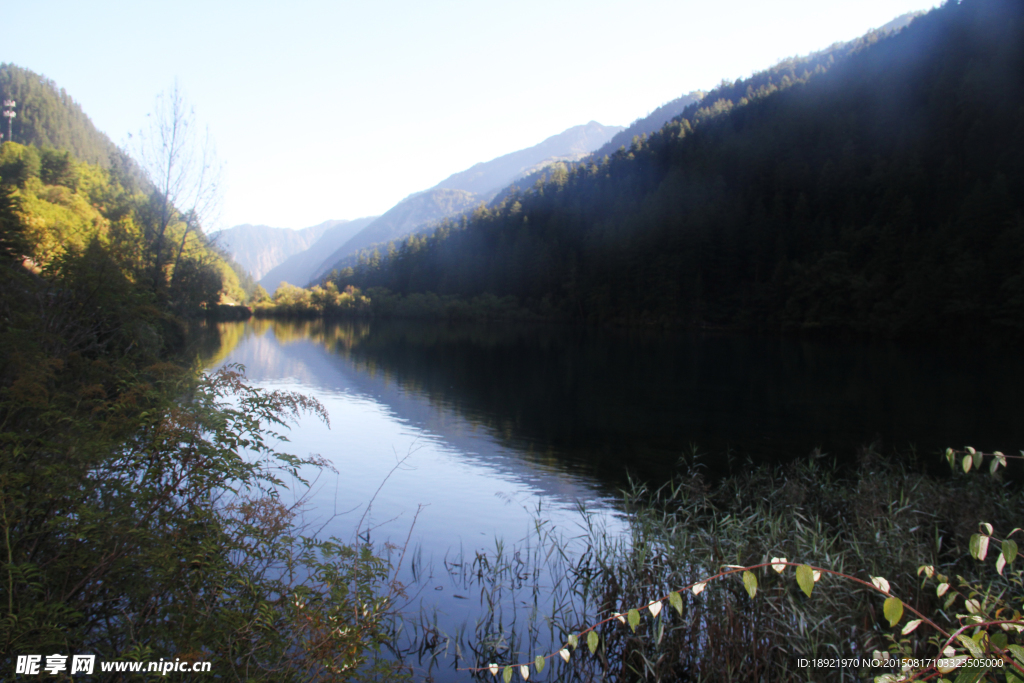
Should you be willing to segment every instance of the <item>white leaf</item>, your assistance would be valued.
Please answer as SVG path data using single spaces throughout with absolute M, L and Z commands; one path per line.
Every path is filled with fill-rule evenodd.
M 774 557 L 771 559 L 772 567 L 777 573 L 781 573 L 785 570 L 786 566 L 787 559 L 783 557 L 782 558 Z
M 523 679 L 528 681 L 530 673 L 529 667 L 526 665 L 520 665 L 520 673 Z
M 912 632 L 922 623 L 922 619 L 916 619 L 909 622 L 903 627 L 902 631 L 902 635 L 906 635 Z
M 948 583 L 940 583 L 937 588 L 936 592 L 938 597 L 942 597 L 946 593 L 950 587 Z
M 979 526 L 983 529 L 987 535 L 991 536 L 993 532 L 993 528 L 991 524 L 987 523 L 981 523 Z
M 987 554 L 987 550 L 989 545 L 990 536 L 982 535 L 980 538 L 978 548 L 978 560 L 984 561 Z
M 648 607 L 653 617 L 657 617 L 663 607 L 661 601 L 653 601 L 649 603 Z
M 704 590 L 706 586 L 706 582 L 701 582 L 693 585 L 692 590 L 693 594 L 698 595 Z
M 999 553 L 997 558 L 996 565 L 997 572 L 1001 575 L 1006 564 L 1005 558 L 1003 554 Z
M 980 612 L 981 608 L 980 604 L 977 600 L 973 599 L 969 599 L 965 601 L 965 606 L 968 611 L 973 614 Z
M 885 578 L 881 577 L 871 577 L 872 584 L 881 591 L 885 593 L 889 593 L 890 587 L 889 582 Z
M 962 655 L 957 657 L 949 657 L 944 660 L 939 660 L 936 667 L 941 674 L 949 673 L 964 664 L 970 657 L 966 655 Z
M 499 671 L 499 668 L 497 664 L 493 663 L 491 663 L 488 668 L 488 669 L 492 675 L 497 676 Z
M 812 577 L 814 582 L 818 582 L 820 579 L 822 575 L 820 571 L 816 570 L 812 570 Z
M 614 615 L 617 620 L 621 623 L 624 624 L 626 623 L 626 616 L 620 613 L 615 613 Z
M 952 646 L 947 646 L 943 651 L 943 655 L 946 657 L 952 657 L 954 656 L 956 651 L 955 650 Z
M 559 652 L 559 654 L 563 660 L 563 661 L 568 662 L 570 658 L 570 651 L 567 649 L 562 648 Z

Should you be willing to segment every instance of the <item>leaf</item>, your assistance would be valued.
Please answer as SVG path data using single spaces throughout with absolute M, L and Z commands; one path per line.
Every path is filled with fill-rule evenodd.
M 744 571 L 743 576 L 743 580 L 744 586 L 750 598 L 753 599 L 756 595 L 758 583 L 756 575 L 749 571 Z
M 1007 649 L 1013 654 L 1014 658 L 1018 660 L 1021 665 L 1024 665 L 1024 647 L 1017 645 L 1012 644 L 1007 646 Z
M 599 644 L 600 639 L 596 631 L 590 631 L 587 638 L 587 645 L 592 655 L 595 652 Z
M 965 600 L 965 606 L 968 612 L 975 614 L 981 611 L 981 606 L 978 600 L 973 599 Z
M 967 473 L 969 472 L 973 463 L 973 458 L 969 455 L 964 455 L 962 462 L 962 467 L 964 472 Z
M 988 548 L 989 546 L 990 536 L 986 535 L 982 535 L 980 538 L 978 547 L 979 551 L 978 558 L 979 560 L 984 561 L 986 557 Z
M 917 619 L 910 621 L 905 625 L 901 631 L 901 635 L 907 635 L 917 629 L 920 624 L 922 623 L 922 619 Z
M 975 467 L 979 468 L 981 467 L 984 455 L 981 451 L 973 451 L 972 454 L 974 465 Z
M 1007 539 L 1002 542 L 1001 552 L 1007 564 L 1012 564 L 1018 552 L 1018 547 L 1015 541 Z
M 939 672 L 944 674 L 949 673 L 963 665 L 970 658 L 966 655 L 961 655 L 956 657 L 948 656 L 939 661 L 939 665 L 936 667 Z
M 499 671 L 499 667 L 496 663 L 493 663 L 489 664 L 488 669 L 492 675 L 497 676 Z
M 525 680 L 529 680 L 530 670 L 528 665 L 520 665 L 519 669 L 521 677 Z
M 812 570 L 812 577 L 814 582 L 817 583 L 821 578 L 822 574 L 820 571 L 816 570 Z
M 653 601 L 648 604 L 647 608 L 651 613 L 653 617 L 657 617 L 661 610 L 663 605 L 661 601 Z
M 813 571 L 809 565 L 799 565 L 796 570 L 796 579 L 799 586 L 807 596 L 808 598 L 811 597 L 814 586 Z
M 563 648 L 558 653 L 565 663 L 569 662 L 571 655 L 570 650 Z
M 994 475 L 999 467 L 1000 463 L 999 459 L 994 457 L 990 463 L 989 470 L 990 474 Z
M 536 669 L 538 673 L 542 672 L 544 668 L 545 664 L 545 659 L 540 655 L 535 656 L 534 664 Z
M 692 591 L 694 595 L 698 595 L 704 590 L 706 586 L 706 582 L 702 582 L 692 585 Z
M 916 572 L 919 577 L 923 572 L 926 577 L 930 579 L 934 576 L 934 567 L 930 565 L 921 565 Z
M 629 610 L 628 615 L 628 621 L 630 628 L 634 633 L 640 621 L 640 616 L 638 610 L 634 608 Z
M 785 570 L 786 566 L 787 559 L 783 557 L 782 558 L 774 557 L 771 559 L 772 565 L 772 569 L 781 574 Z
M 622 624 L 626 624 L 626 616 L 620 613 L 614 613 L 614 617 Z
M 900 620 L 903 614 L 903 603 L 899 598 L 893 597 L 888 597 L 883 604 L 883 614 L 888 621 L 891 627 L 895 626 Z
M 966 635 L 961 634 L 957 636 L 957 640 L 969 651 L 972 657 L 979 659 L 984 658 L 984 652 L 974 640 Z
M 942 583 L 937 586 L 936 592 L 938 597 L 941 597 L 947 592 L 950 587 L 948 583 Z
M 987 523 L 980 523 L 979 526 L 984 530 L 985 534 L 991 536 L 993 532 L 993 528 L 991 524 Z
M 568 644 L 575 650 L 578 646 L 578 637 L 574 634 L 568 635 Z
M 672 607 L 676 609 L 679 614 L 682 614 L 683 608 L 682 600 L 680 594 L 674 591 L 669 594 L 669 601 Z
M 871 581 L 873 585 L 883 593 L 889 593 L 890 589 L 890 584 L 885 578 L 881 577 L 871 577 Z
M 507 665 L 504 669 L 502 676 L 504 683 L 510 683 L 513 673 L 512 667 Z
M 1006 564 L 1005 557 L 1001 552 L 997 557 L 996 565 L 997 573 L 1001 575 Z

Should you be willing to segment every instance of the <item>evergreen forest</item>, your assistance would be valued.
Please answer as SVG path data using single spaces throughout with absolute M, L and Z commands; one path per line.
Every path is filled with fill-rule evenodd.
M 384 288 L 393 296 L 514 297 L 520 306 L 538 315 L 591 323 L 859 333 L 894 337 L 982 330 L 1019 335 L 1024 324 L 1024 6 L 1010 0 L 949 1 L 893 34 L 875 33 L 804 58 L 787 60 L 747 79 L 723 83 L 657 132 L 611 155 L 554 168 L 524 191 L 514 189 L 462 219 L 361 256 L 359 263 L 338 269 L 332 280 L 337 287 Z

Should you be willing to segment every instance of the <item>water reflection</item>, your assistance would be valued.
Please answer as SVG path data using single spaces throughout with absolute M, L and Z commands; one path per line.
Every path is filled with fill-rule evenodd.
M 319 477 L 307 502 L 309 530 L 350 541 L 359 520 L 374 539 L 403 543 L 411 527 L 419 568 L 425 570 L 416 595 L 426 609 L 439 609 L 439 625 L 449 633 L 473 624 L 478 607 L 449 570 L 480 551 L 492 551 L 498 538 L 511 545 L 527 537 L 538 516 L 568 537 L 578 532 L 577 503 L 595 511 L 600 523 L 621 530 L 615 511 L 616 494 L 630 473 L 656 482 L 666 477 L 693 443 L 709 454 L 705 464 L 719 471 L 746 461 L 782 461 L 806 455 L 815 446 L 850 461 L 860 446 L 878 440 L 883 453 L 915 445 L 929 463 L 935 450 L 968 444 L 989 450 L 1024 444 L 1022 401 L 1015 389 L 1024 377 L 1022 361 L 1005 353 L 967 353 L 951 350 L 720 335 L 688 336 L 609 332 L 548 326 L 436 325 L 396 322 L 251 321 L 206 326 L 197 336 L 208 366 L 241 362 L 256 384 L 314 394 L 331 413 L 331 429 L 313 419 L 302 420 L 281 450 L 324 455 L 339 472 Z
M 626 471 L 651 480 L 663 477 L 694 444 L 708 454 L 707 465 L 720 471 L 726 468 L 726 452 L 757 461 L 782 461 L 805 455 L 816 447 L 849 461 L 861 446 L 877 441 L 884 453 L 916 447 L 926 458 L 950 445 L 1005 449 L 1024 442 L 1018 386 L 1024 377 L 1022 362 L 1006 353 L 982 353 L 944 348 L 917 348 L 725 335 L 684 337 L 639 333 L 615 333 L 551 326 L 433 325 L 405 322 L 344 323 L 258 321 L 220 325 L 221 337 L 238 347 L 253 377 L 290 377 L 310 387 L 357 392 L 380 400 L 402 419 L 441 435 L 458 448 L 467 431 L 481 430 L 531 471 L 568 472 L 591 480 L 607 493 L 623 485 Z M 284 349 L 271 369 L 269 356 L 272 343 Z M 269 340 L 263 346 L 241 343 L 248 336 Z

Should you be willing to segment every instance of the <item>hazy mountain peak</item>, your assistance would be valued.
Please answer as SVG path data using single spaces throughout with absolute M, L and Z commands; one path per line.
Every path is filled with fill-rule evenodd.
M 449 189 L 464 190 L 479 195 L 486 195 L 501 189 L 547 162 L 558 160 L 575 160 L 598 149 L 624 128 L 620 126 L 605 126 L 595 121 L 591 121 L 586 124 L 575 126 L 548 138 L 534 146 L 507 154 L 485 162 L 478 163 L 466 170 L 453 174 L 437 185 L 434 189 Z

